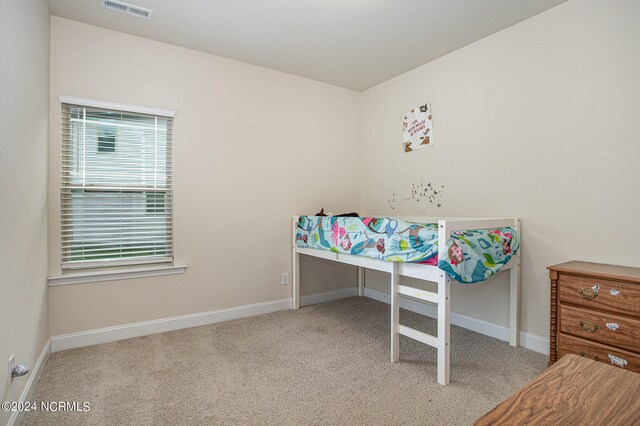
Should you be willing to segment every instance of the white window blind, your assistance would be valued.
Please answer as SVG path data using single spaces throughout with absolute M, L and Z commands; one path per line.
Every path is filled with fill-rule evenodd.
M 62 102 L 62 173 L 61 202 L 62 268 L 66 270 L 84 268 L 106 267 L 146 263 L 173 262 L 172 223 L 172 178 L 171 145 L 173 121 L 171 117 L 109 109 Z

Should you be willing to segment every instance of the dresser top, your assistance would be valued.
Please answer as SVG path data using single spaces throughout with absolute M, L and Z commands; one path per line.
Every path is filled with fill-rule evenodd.
M 640 283 L 640 267 L 631 267 L 587 262 L 577 261 L 571 261 L 548 267 L 549 270 L 564 273 L 568 273 L 587 276 L 637 282 Z
M 488 413 L 476 421 L 475 426 L 486 425 L 511 425 L 526 422 L 532 424 L 636 424 L 640 419 L 640 403 L 636 397 L 640 384 L 640 375 L 613 366 L 568 354 L 520 390 L 510 396 Z

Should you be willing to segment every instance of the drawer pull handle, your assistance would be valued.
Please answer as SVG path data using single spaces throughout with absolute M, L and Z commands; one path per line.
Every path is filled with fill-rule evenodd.
M 592 287 L 587 287 L 580 289 L 578 289 L 578 293 L 584 298 L 589 300 L 593 299 L 597 297 L 600 289 L 600 285 L 597 283 Z
M 620 291 L 616 289 L 611 289 L 610 292 L 611 295 L 614 296 L 614 297 L 619 295 L 620 293 Z
M 583 330 L 592 333 L 596 332 L 599 330 L 599 326 L 593 322 L 591 321 L 580 321 L 579 323 L 579 327 Z
M 595 361 L 599 361 L 601 359 L 596 355 L 595 354 L 588 352 L 581 352 L 580 351 L 579 356 L 591 359 Z
M 622 368 L 624 368 L 627 366 L 628 362 L 624 359 L 620 357 L 610 354 L 608 354 L 608 358 L 610 359 L 612 365 L 617 365 Z
M 608 328 L 613 331 L 616 331 L 619 327 L 620 326 L 616 323 L 606 323 L 607 328 Z

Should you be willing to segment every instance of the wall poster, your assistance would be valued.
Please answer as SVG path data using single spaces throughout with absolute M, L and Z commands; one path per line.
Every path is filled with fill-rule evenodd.
M 403 115 L 403 146 L 405 152 L 410 152 L 427 146 L 433 143 L 433 127 L 431 109 L 431 105 L 428 103 L 415 108 Z

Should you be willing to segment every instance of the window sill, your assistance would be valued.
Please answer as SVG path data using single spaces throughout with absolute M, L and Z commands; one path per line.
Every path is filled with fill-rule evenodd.
M 155 266 L 154 267 L 134 268 L 96 272 L 70 273 L 55 277 L 48 277 L 48 287 L 56 286 L 91 283 L 111 281 L 140 278 L 160 276 L 181 274 L 185 273 L 187 266 L 165 266 L 161 267 Z

